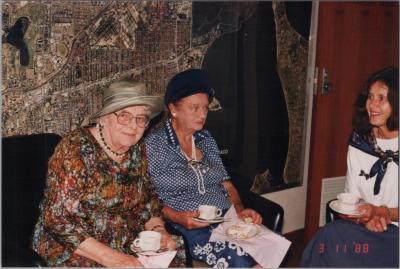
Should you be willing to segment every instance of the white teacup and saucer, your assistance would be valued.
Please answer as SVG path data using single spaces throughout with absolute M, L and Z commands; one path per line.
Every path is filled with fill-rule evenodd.
M 198 208 L 199 213 L 199 217 L 197 217 L 193 218 L 197 221 L 201 222 L 214 223 L 219 223 L 225 221 L 225 220 L 222 216 L 222 210 L 212 205 L 200 205 Z
M 132 251 L 138 254 L 140 254 L 148 256 L 159 255 L 168 250 L 162 249 L 161 248 L 161 235 L 159 232 L 153 231 L 143 231 L 139 233 L 138 238 L 136 238 L 133 242 L 131 246 Z
M 360 197 L 352 193 L 341 193 L 337 195 L 337 200 L 331 201 L 329 205 L 330 208 L 339 213 L 346 215 L 357 216 L 361 215 L 361 214 L 358 210 L 358 206 L 360 203 Z

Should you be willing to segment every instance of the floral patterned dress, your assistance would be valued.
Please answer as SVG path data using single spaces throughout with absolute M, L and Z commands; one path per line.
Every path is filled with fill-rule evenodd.
M 86 238 L 91 237 L 104 244 L 114 249 L 128 254 L 132 254 L 130 246 L 140 231 L 144 230 L 144 224 L 152 217 L 161 216 L 161 205 L 147 172 L 147 158 L 144 144 L 139 143 L 131 147 L 126 156 L 119 164 L 108 157 L 87 128 L 79 128 L 65 136 L 57 146 L 54 153 L 49 162 L 46 191 L 40 206 L 40 216 L 34 230 L 32 248 L 48 261 L 49 266 L 59 266 L 100 267 L 98 263 L 73 253 Z M 185 257 L 182 239 L 178 237 L 178 253 L 171 265 L 175 267 L 184 266 Z

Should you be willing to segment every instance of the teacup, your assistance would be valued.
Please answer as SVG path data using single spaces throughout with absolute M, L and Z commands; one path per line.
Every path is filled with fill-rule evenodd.
M 341 193 L 337 195 L 338 201 L 338 206 L 342 209 L 348 211 L 353 211 L 357 209 L 357 203 L 358 203 L 360 199 L 357 195 L 350 193 Z
M 210 205 L 200 205 L 198 209 L 200 213 L 199 217 L 203 219 L 210 220 L 214 219 L 221 216 L 222 214 L 222 210 L 214 206 Z
M 137 238 L 133 241 L 133 245 L 143 251 L 156 251 L 160 249 L 161 239 L 161 235 L 159 232 L 151 231 L 142 231 L 141 233 L 140 231 L 138 238 Z

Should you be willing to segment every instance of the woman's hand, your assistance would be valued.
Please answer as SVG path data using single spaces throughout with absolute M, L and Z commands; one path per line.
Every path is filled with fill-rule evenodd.
M 339 214 L 342 215 L 341 218 L 356 222 L 356 223 L 360 223 L 365 224 L 369 222 L 373 217 L 376 213 L 375 206 L 371 204 L 361 204 L 363 205 L 359 205 L 357 209 L 362 214 L 360 215 L 345 215 Z
M 368 230 L 376 232 L 383 232 L 387 230 L 387 225 L 390 223 L 387 223 L 387 219 L 384 217 L 373 216 L 368 222 L 367 222 L 365 226 Z
M 115 250 L 101 243 L 92 237 L 89 237 L 83 241 L 73 253 L 85 257 L 98 263 L 106 267 L 143 267 L 143 266 L 138 259 L 132 256 Z
M 261 215 L 254 210 L 249 208 L 246 208 L 238 213 L 238 217 L 246 221 L 247 218 L 251 218 L 252 220 L 251 222 L 255 224 L 260 224 L 262 223 L 262 219 Z
M 371 204 L 363 204 L 358 206 L 358 210 L 361 214 L 361 216 L 349 216 L 348 220 L 351 220 L 355 222 L 364 224 L 367 229 L 371 231 L 378 232 L 383 232 L 387 230 L 387 225 L 391 223 L 391 221 L 389 218 L 388 209 L 382 206 L 378 207 Z
M 190 230 L 191 229 L 201 228 L 209 226 L 209 223 L 196 221 L 194 218 L 199 216 L 199 212 L 197 211 L 177 211 L 167 206 L 164 206 L 163 211 L 164 214 L 166 218 L 185 227 L 185 228 Z
M 366 224 L 372 220 L 377 217 L 379 218 L 383 218 L 385 219 L 385 223 L 389 224 L 391 221 L 388 217 L 387 210 L 386 208 L 381 206 L 379 207 L 375 206 L 371 204 L 363 204 L 358 206 L 358 210 L 361 214 L 362 215 L 358 217 L 359 222 Z
M 162 235 L 161 240 L 161 249 L 176 250 L 177 247 L 176 242 L 171 234 L 167 233 L 164 229 L 164 231 L 160 231 L 161 235 Z
M 186 228 L 190 230 L 190 229 L 194 229 L 201 228 L 209 226 L 209 223 L 205 222 L 200 222 L 194 219 L 194 218 L 199 216 L 199 212 L 197 211 L 181 211 L 183 212 L 178 212 L 180 221 L 177 222 Z
M 148 230 L 158 232 L 161 234 L 161 242 L 160 246 L 162 249 L 175 250 L 177 246 L 176 247 L 176 242 L 171 234 L 170 234 L 165 230 L 164 221 L 159 217 L 151 217 L 145 224 L 145 229 Z
M 369 204 L 363 204 L 358 206 L 358 210 L 361 214 L 362 215 L 357 218 L 358 220 L 358 222 L 365 224 L 369 222 L 377 214 L 375 205 Z
M 251 222 L 255 224 L 260 224 L 262 223 L 262 219 L 261 215 L 254 210 L 249 208 L 244 208 L 243 202 L 242 204 L 238 191 L 230 180 L 226 180 L 222 183 L 228 193 L 230 201 L 234 206 L 238 216 L 242 220 Z

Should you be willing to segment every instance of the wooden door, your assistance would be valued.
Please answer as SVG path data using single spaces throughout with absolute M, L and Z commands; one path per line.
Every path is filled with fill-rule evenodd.
M 379 69 L 388 66 L 398 66 L 399 56 L 399 2 L 320 2 L 319 7 L 316 64 L 321 74 L 322 68 L 327 68 L 332 86 L 332 91 L 326 95 L 321 95 L 320 88 L 314 99 L 311 136 L 306 218 L 305 229 L 307 240 L 311 238 L 318 229 L 321 188 L 323 178 L 346 175 L 346 165 L 347 141 L 352 129 L 351 125 L 354 106 L 360 87 L 370 74 Z

